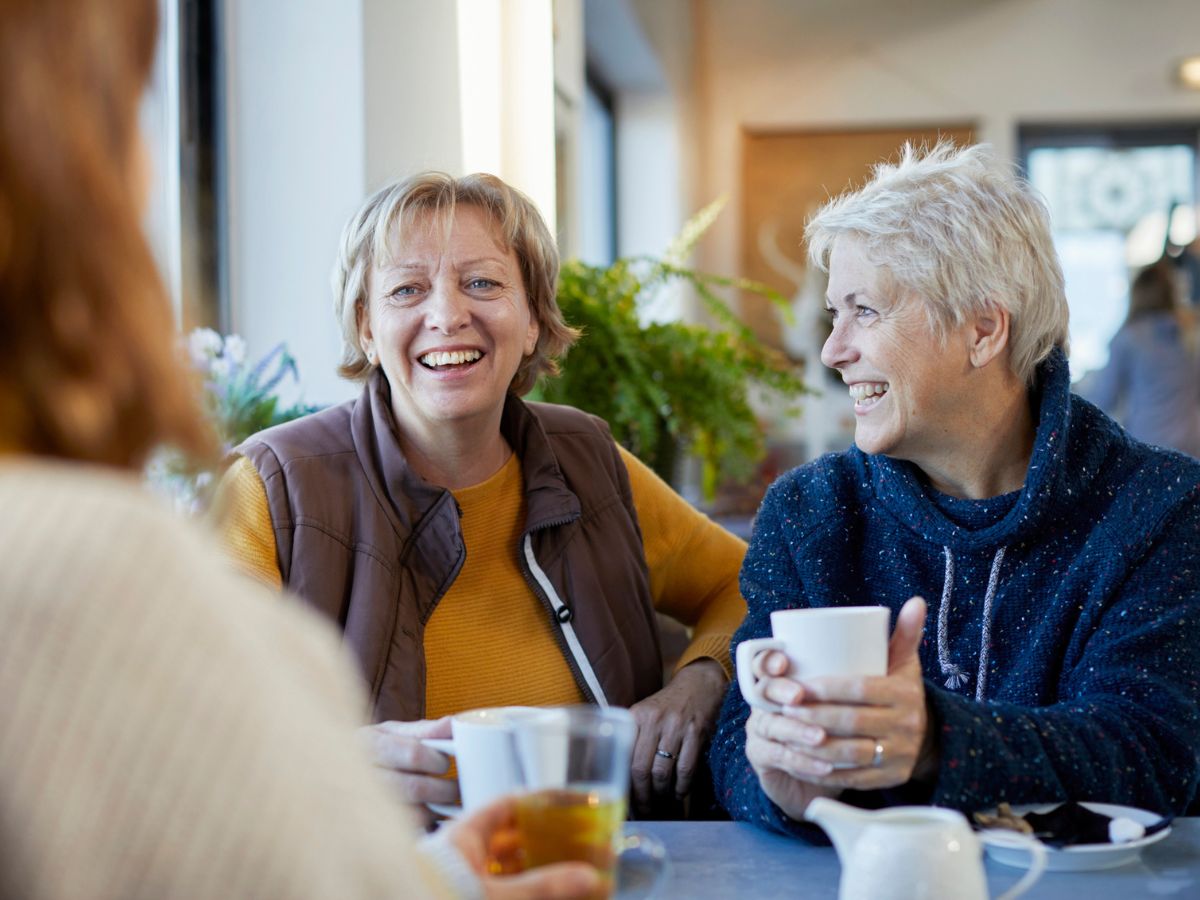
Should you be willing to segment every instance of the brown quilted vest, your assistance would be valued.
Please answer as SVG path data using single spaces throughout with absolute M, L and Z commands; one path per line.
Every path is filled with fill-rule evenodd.
M 407 465 L 397 439 L 387 380 L 377 371 L 359 398 L 257 434 L 236 449 L 253 463 L 265 484 L 283 584 L 340 626 L 368 681 L 376 721 L 422 719 L 425 701 L 424 626 L 466 559 L 457 506 L 450 492 L 421 480 Z M 561 647 L 585 698 L 627 707 L 662 687 L 662 665 L 646 563 L 626 470 L 603 420 L 569 407 L 525 402 L 509 395 L 500 428 L 521 461 L 528 514 L 518 555 L 527 580 L 554 623 Z M 519 664 L 520 647 L 513 647 L 514 663 Z

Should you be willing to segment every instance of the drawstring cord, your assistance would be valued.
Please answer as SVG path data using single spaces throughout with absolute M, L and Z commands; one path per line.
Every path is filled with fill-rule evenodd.
M 945 560 L 944 583 L 937 624 L 938 658 L 942 673 L 945 677 L 944 686 L 949 689 L 957 690 L 964 686 L 970 678 L 967 672 L 950 660 L 948 648 L 949 642 L 947 637 L 950 602 L 953 593 L 954 567 L 953 553 L 946 545 L 943 549 Z M 991 641 L 992 610 L 999 579 L 999 573 L 1005 554 L 1005 547 L 997 549 L 992 562 L 984 602 L 978 672 L 976 678 L 975 700 L 980 701 L 984 699 L 986 688 L 988 659 Z

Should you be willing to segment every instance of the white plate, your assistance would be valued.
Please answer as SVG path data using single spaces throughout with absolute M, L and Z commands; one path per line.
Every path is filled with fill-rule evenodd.
M 1046 846 L 1047 871 L 1074 871 L 1097 870 L 1117 867 L 1136 860 L 1142 848 L 1162 840 L 1172 831 L 1170 825 L 1159 832 L 1130 842 L 1080 845 L 1059 849 Z M 1004 843 L 1005 830 L 999 830 L 995 837 L 987 829 L 979 833 L 988 855 L 998 863 L 1027 869 L 1030 859 L 1029 852 Z M 1162 817 L 1155 813 L 1137 808 L 1104 803 L 1082 802 L 1080 806 L 1113 818 L 1126 817 L 1144 826 L 1158 822 Z M 1051 803 L 1038 805 L 1014 806 L 1013 812 L 1021 816 L 1030 812 L 1043 813 L 1061 804 Z
M 446 818 L 456 818 L 464 813 L 461 805 L 457 804 L 446 804 L 428 803 L 427 806 L 435 813 Z

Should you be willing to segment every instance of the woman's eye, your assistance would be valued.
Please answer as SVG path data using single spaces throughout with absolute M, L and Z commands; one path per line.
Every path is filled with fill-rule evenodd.
M 475 290 L 489 290 L 498 287 L 498 283 L 490 279 L 484 278 L 473 278 L 468 283 L 468 288 Z
M 876 311 L 870 307 L 862 306 L 856 306 L 855 310 L 856 316 L 860 318 L 871 317 L 876 315 Z
M 825 312 L 827 316 L 831 322 L 836 322 L 837 318 L 837 310 L 830 307 L 826 307 Z
M 389 296 L 403 298 L 412 296 L 419 292 L 419 288 L 417 285 L 408 284 L 398 286 L 389 292 Z

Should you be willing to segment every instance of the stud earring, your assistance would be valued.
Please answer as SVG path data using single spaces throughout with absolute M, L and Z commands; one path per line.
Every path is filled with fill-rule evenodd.
M 367 351 L 366 356 L 367 360 L 370 365 L 375 365 L 375 354 L 373 349 Z

